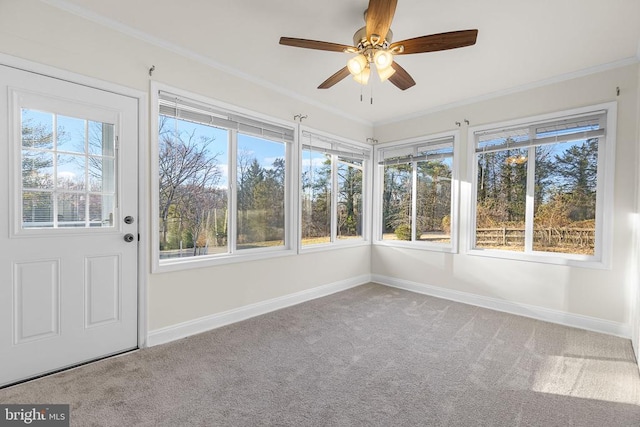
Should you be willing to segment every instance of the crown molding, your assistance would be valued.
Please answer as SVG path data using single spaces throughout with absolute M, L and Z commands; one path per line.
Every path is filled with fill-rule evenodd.
M 373 126 L 373 122 L 351 114 L 334 107 L 304 96 L 262 79 L 180 46 L 98 14 L 64 0 L 39 0 L 42 2 L 56 8 L 83 18 L 120 33 L 179 55 L 207 66 L 237 77 L 278 93 L 332 113 L 364 125 Z
M 374 127 L 401 122 L 403 121 L 417 118 L 443 111 L 509 95 L 554 84 L 563 82 L 577 78 L 628 66 L 640 63 L 640 46 L 638 52 L 638 57 L 631 57 L 616 61 L 587 68 L 569 73 L 559 75 L 549 78 L 518 86 L 481 95 L 463 100 L 441 105 L 436 107 L 382 121 L 377 121 L 373 123 Z

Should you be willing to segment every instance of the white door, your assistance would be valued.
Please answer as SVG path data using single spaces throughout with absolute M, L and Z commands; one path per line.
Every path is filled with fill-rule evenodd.
M 137 99 L 7 67 L 0 67 L 0 386 L 137 347 L 137 146 L 138 142 Z

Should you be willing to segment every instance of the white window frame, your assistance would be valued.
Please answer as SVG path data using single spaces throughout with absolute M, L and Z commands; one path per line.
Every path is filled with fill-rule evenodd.
M 459 208 L 460 168 L 460 131 L 455 131 L 446 132 L 386 143 L 375 145 L 374 170 L 375 168 L 374 196 L 375 202 L 374 208 L 373 245 L 400 247 L 447 253 L 458 253 Z M 450 243 L 439 243 L 423 241 L 382 240 L 383 204 L 382 194 L 384 187 L 384 166 L 379 164 L 383 159 L 383 150 L 388 149 L 399 149 L 423 146 L 439 142 L 448 139 L 453 139 L 453 155 L 451 189 L 451 206 Z M 416 211 L 414 199 L 412 229 L 414 235 Z M 415 175 L 412 184 L 415 189 Z
M 469 217 L 466 252 L 470 255 L 580 267 L 604 269 L 610 269 L 613 237 L 615 144 L 616 140 L 617 102 L 610 102 L 601 104 L 486 125 L 470 127 L 468 135 L 468 170 L 470 174 Z M 524 126 L 531 126 L 583 115 L 595 114 L 602 111 L 606 112 L 605 136 L 600 138 L 598 146 L 598 170 L 596 192 L 596 226 L 594 255 L 567 254 L 537 251 L 525 252 L 479 248 L 475 248 L 476 228 L 477 186 L 476 133 L 486 131 Z M 531 222 L 533 213 L 532 204 L 527 202 L 527 218 L 525 226 L 525 241 L 532 241 L 533 226 Z M 528 187 L 532 178 L 532 172 L 527 172 Z M 532 196 L 528 193 L 527 198 Z
M 301 196 L 298 205 L 298 247 L 299 253 L 304 253 L 348 247 L 361 246 L 370 244 L 371 217 L 370 213 L 372 204 L 370 194 L 372 145 L 358 142 L 340 137 L 308 127 L 300 125 L 298 139 L 299 143 L 298 158 L 299 167 L 298 178 L 298 194 L 302 193 L 302 175 L 303 147 L 305 139 L 304 133 L 308 133 L 319 140 L 332 145 L 331 152 L 332 165 L 331 176 L 331 227 L 330 242 L 306 245 L 302 245 L 302 209 Z M 358 238 L 339 240 L 337 236 L 338 176 L 338 153 L 341 151 L 364 154 L 363 164 L 362 201 L 362 236 Z
M 157 82 L 151 82 L 151 95 L 150 100 L 152 107 L 150 121 L 151 136 L 150 165 L 150 186 L 152 190 L 151 201 L 151 233 L 152 273 L 158 273 L 191 269 L 240 262 L 292 255 L 296 253 L 296 241 L 298 240 L 297 211 L 295 207 L 299 205 L 297 178 L 299 174 L 297 158 L 299 158 L 296 125 L 200 95 Z M 284 245 L 277 247 L 233 250 L 236 239 L 237 193 L 236 183 L 237 173 L 237 144 L 236 131 L 230 130 L 228 153 L 229 174 L 228 216 L 228 253 L 159 260 L 159 182 L 158 149 L 159 91 L 167 92 L 232 114 L 236 113 L 259 121 L 293 129 L 294 142 L 286 142 L 285 157 L 285 232 Z

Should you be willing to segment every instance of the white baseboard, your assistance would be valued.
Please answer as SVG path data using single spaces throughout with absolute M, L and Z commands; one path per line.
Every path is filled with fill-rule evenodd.
M 207 331 L 253 317 L 328 295 L 371 282 L 371 275 L 364 275 L 340 281 L 253 304 L 192 320 L 167 327 L 150 331 L 147 337 L 147 346 L 149 347 L 165 343 Z
M 423 294 L 485 308 L 558 324 L 621 337 L 631 339 L 631 330 L 630 325 L 556 310 L 483 296 L 424 284 L 380 275 L 372 274 L 371 281 L 388 286 Z

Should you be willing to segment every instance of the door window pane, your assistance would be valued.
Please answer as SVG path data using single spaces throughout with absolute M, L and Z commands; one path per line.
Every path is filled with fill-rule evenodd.
M 88 153 L 93 155 L 108 156 L 114 156 L 114 144 L 115 138 L 113 138 L 113 134 L 114 130 L 113 125 L 90 121 L 88 123 Z
M 49 149 L 53 149 L 53 114 L 27 109 L 22 109 L 22 148 Z
M 46 227 L 52 227 L 53 223 L 53 193 L 49 192 L 31 191 L 24 191 L 22 194 L 22 212 L 23 228 Z
M 89 218 L 91 227 L 109 227 L 113 226 L 114 196 L 110 195 L 90 194 L 89 199 L 90 200 L 89 207 Z
M 86 156 L 82 155 L 60 154 L 57 157 L 57 163 L 56 167 L 57 175 L 56 183 L 58 188 L 70 190 L 76 190 L 81 191 L 86 188 L 85 181 L 85 174 L 87 167 Z
M 59 115 L 57 115 L 57 126 L 58 130 L 57 139 L 57 147 L 58 151 L 81 153 L 86 153 L 86 144 L 87 140 L 86 135 L 86 128 L 87 121 L 81 119 Z M 102 137 L 98 141 L 101 146 Z
M 50 189 L 54 188 L 54 153 L 50 151 L 35 151 L 26 149 L 22 151 L 21 167 L 22 165 L 22 183 L 23 189 Z
M 88 159 L 88 171 L 89 191 L 94 192 L 104 192 L 110 194 L 115 193 L 115 177 L 113 173 L 114 169 L 114 158 L 104 157 L 96 157 L 90 156 Z
M 85 227 L 86 211 L 86 198 L 85 194 L 60 192 L 57 195 L 57 219 L 59 227 Z

